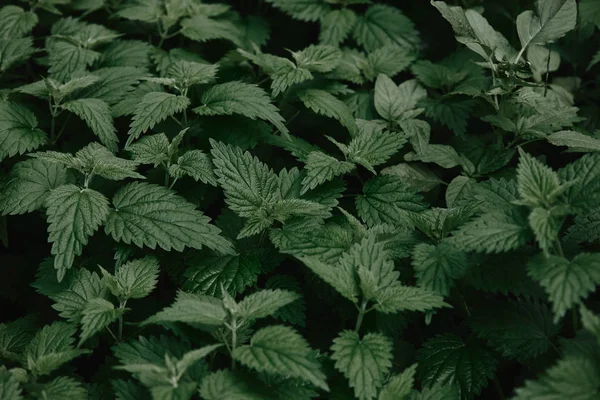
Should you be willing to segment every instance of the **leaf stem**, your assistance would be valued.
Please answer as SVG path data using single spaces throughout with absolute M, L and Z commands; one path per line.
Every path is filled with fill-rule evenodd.
M 122 341 L 123 335 L 123 327 L 124 321 L 123 312 L 121 312 L 118 318 L 118 334 L 117 339 L 119 342 Z M 125 300 L 120 302 L 119 309 L 121 310 L 126 307 L 127 300 Z
M 231 326 L 230 325 L 231 331 L 231 346 L 230 350 L 231 358 L 231 369 L 234 370 L 236 369 L 236 361 L 234 357 L 234 352 L 236 348 L 237 344 L 237 330 L 238 326 L 237 324 L 237 320 L 234 316 Z
M 365 315 L 367 311 L 368 300 L 364 299 L 363 298 L 361 305 L 359 309 L 359 313 L 357 319 L 355 328 L 355 332 L 357 332 L 358 333 L 360 329 Z
M 545 82 L 544 93 L 544 97 L 548 96 L 547 95 L 548 88 L 549 72 L 550 63 L 551 57 L 551 53 L 552 45 L 551 43 L 548 47 L 548 53 L 546 67 Z
M 106 328 L 107 330 L 116 342 L 117 340 L 118 342 L 117 338 L 110 328 L 110 327 L 107 326 Z

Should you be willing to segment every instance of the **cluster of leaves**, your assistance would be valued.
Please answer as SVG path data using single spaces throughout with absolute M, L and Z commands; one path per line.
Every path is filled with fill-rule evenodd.
M 3 318 L 0 328 L 0 399 L 89 400 L 261 400 L 356 399 L 361 400 L 598 399 L 600 395 L 600 208 L 600 132 L 598 80 L 600 11 L 599 0 L 484 0 L 391 2 L 364 0 L 286 0 L 211 2 L 193 0 L 9 0 L 0 7 L 0 289 Z

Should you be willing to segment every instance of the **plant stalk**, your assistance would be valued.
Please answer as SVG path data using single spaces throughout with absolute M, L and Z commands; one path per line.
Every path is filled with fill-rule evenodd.
M 359 309 L 359 313 L 357 319 L 355 328 L 355 332 L 357 332 L 358 333 L 360 329 L 365 315 L 367 311 L 367 307 L 368 301 L 365 299 L 363 299 L 361 305 Z
M 234 370 L 236 369 L 236 361 L 233 355 L 237 345 L 237 321 L 234 317 L 232 324 L 231 325 L 231 359 L 232 359 L 231 364 L 231 369 Z

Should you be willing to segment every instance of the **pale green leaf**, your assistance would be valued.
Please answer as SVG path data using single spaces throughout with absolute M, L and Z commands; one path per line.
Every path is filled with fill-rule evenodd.
M 280 10 L 296 19 L 307 22 L 316 21 L 328 12 L 330 8 L 326 3 L 320 0 L 266 0 Z
M 352 137 L 357 132 L 357 127 L 353 116 L 349 108 L 345 103 L 326 91 L 319 89 L 307 89 L 298 93 L 298 97 L 306 107 L 319 114 L 336 119 L 348 130 Z
M 22 391 L 18 380 L 14 374 L 11 371 L 7 370 L 5 366 L 0 366 L 0 397 L 4 400 L 23 400 Z
M 46 144 L 48 139 L 45 133 L 37 128 L 38 122 L 33 112 L 24 106 L 17 103 L 5 101 L 0 101 L 0 160 L 19 154 L 24 154 Z
M 548 136 L 548 141 L 555 146 L 564 146 L 568 147 L 570 151 L 581 152 L 589 152 L 600 151 L 600 140 L 596 138 L 573 131 L 559 131 Z
M 429 289 L 417 287 L 404 286 L 397 283 L 377 293 L 375 309 L 381 313 L 390 314 L 396 313 L 399 311 L 419 311 L 421 312 L 443 307 L 449 307 L 449 305 L 443 301 L 443 297 L 440 294 Z
M 20 7 L 12 5 L 6 5 L 0 9 L 0 39 L 17 39 L 22 37 L 29 33 L 38 22 L 38 16 L 32 11 L 26 11 Z
M 416 372 L 417 364 L 413 364 L 401 373 L 393 376 L 388 381 L 379 394 L 378 400 L 404 400 L 411 393 L 414 382 L 414 377 Z
M 175 178 L 180 178 L 187 175 L 192 177 L 196 181 L 198 181 L 215 186 L 217 185 L 217 179 L 213 171 L 214 167 L 212 162 L 206 153 L 200 150 L 191 150 L 186 152 L 178 158 L 177 163 L 171 165 L 169 169 L 169 174 Z
M 342 54 L 341 50 L 331 45 L 310 45 L 309 47 L 297 52 L 292 52 L 292 55 L 296 62 L 297 67 L 305 69 L 312 72 L 325 73 L 329 72 L 335 69 L 340 61 Z
M 31 55 L 35 53 L 35 49 L 33 47 L 33 42 L 31 38 L 25 38 L 21 39 L 0 39 L 0 71 L 5 71 L 14 66 L 27 60 Z
M 80 345 L 94 335 L 98 333 L 107 327 L 118 318 L 119 314 L 123 312 L 123 310 L 116 310 L 113 304 L 101 298 L 96 298 L 87 302 L 84 309 L 83 308 L 81 321 L 82 329 L 79 344 Z
M 115 283 L 106 285 L 113 295 L 121 299 L 139 299 L 148 296 L 154 289 L 158 281 L 159 264 L 157 259 L 147 255 L 146 257 L 128 262 L 119 266 L 116 270 L 114 276 L 108 275 L 106 271 L 102 271 L 105 277 L 109 276 L 109 282 Z
M 200 42 L 204 42 L 217 39 L 226 39 L 240 46 L 242 45 L 242 31 L 238 26 L 228 19 L 215 18 L 211 18 L 205 15 L 197 14 L 190 18 L 186 18 L 181 21 L 181 34 L 189 39 Z
M 58 311 L 60 316 L 71 322 L 80 323 L 82 316 L 82 312 L 88 302 L 96 298 L 103 298 L 105 291 L 105 286 L 101 279 L 96 272 L 91 272 L 82 268 L 72 275 L 68 286 L 58 293 L 48 296 L 56 303 L 51 307 Z
M 354 164 L 347 161 L 340 161 L 320 151 L 312 151 L 307 156 L 305 168 L 307 172 L 302 181 L 302 186 L 301 195 L 323 183 L 329 181 L 338 176 L 343 175 L 351 171 L 355 168 Z
M 321 21 L 321 29 L 319 35 L 319 41 L 324 44 L 335 46 L 339 46 L 348 36 L 354 27 L 357 17 L 355 13 L 348 8 L 342 8 L 344 9 L 333 10 L 324 15 Z
M 88 392 L 82 384 L 71 377 L 62 376 L 56 378 L 51 381 L 44 384 L 41 390 L 41 398 L 45 400 L 79 400 L 88 398 Z
M 225 321 L 227 314 L 222 301 L 216 298 L 207 296 L 191 294 L 179 291 L 174 303 L 146 320 L 143 324 L 149 324 L 167 322 L 181 322 L 191 324 L 198 324 L 215 327 L 222 325 Z
M 103 145 L 113 152 L 117 152 L 117 147 L 118 139 L 116 135 L 116 130 L 114 126 L 110 108 L 107 103 L 99 99 L 86 98 L 73 100 L 63 104 L 62 108 L 72 112 L 85 121 L 92 131 L 100 140 Z
M 239 315 L 246 319 L 253 320 L 267 317 L 273 314 L 279 309 L 291 303 L 300 298 L 298 294 L 290 291 L 277 289 L 273 290 L 266 289 L 256 292 L 245 297 L 242 301 L 238 303 L 239 311 Z
M 330 285 L 343 296 L 353 302 L 357 304 L 359 295 L 357 283 L 354 276 L 355 272 L 350 264 L 346 263 L 330 264 L 322 262 L 317 257 L 303 256 L 296 256 L 297 258 L 323 280 Z
M 377 111 L 383 118 L 389 121 L 396 121 L 404 119 L 404 115 L 408 112 L 415 109 L 418 102 L 426 98 L 427 92 L 420 86 L 416 80 L 410 80 L 404 82 L 398 86 L 386 75 L 380 74 L 377 78 L 375 85 L 374 105 Z
M 462 277 L 465 273 L 468 267 L 468 261 L 466 254 L 442 242 L 436 245 L 421 243 L 414 247 L 412 264 L 416 274 L 418 286 L 426 288 L 439 293 L 444 296 L 448 295 L 456 280 Z
M 358 18 L 353 31 L 353 36 L 357 43 L 362 46 L 369 52 L 373 51 L 383 46 L 390 44 L 394 44 L 403 47 L 416 47 L 419 42 L 419 35 L 412 22 L 398 9 L 391 6 L 381 4 L 377 4 L 369 7 L 364 15 Z

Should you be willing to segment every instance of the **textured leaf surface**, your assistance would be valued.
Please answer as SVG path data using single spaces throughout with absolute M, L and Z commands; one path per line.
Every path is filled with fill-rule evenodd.
M 37 128 L 38 121 L 33 112 L 22 105 L 16 103 L 4 101 L 0 101 L 0 160 L 30 151 L 39 148 L 47 143 L 47 137 L 45 133 Z
M 221 230 L 209 224 L 209 218 L 205 216 L 192 205 L 167 188 L 156 185 L 143 183 L 133 183 L 124 187 L 116 193 L 113 199 L 114 210 L 109 213 L 104 230 L 116 240 L 134 244 L 140 247 L 145 246 L 152 248 L 160 247 L 166 250 L 174 249 L 181 252 L 186 246 L 199 249 L 204 246 L 220 252 L 228 253 L 232 252 L 231 244 L 219 235 Z
M 54 263 L 59 282 L 63 278 L 66 272 L 72 265 L 76 256 L 81 255 L 82 249 L 88 242 L 89 238 L 106 220 L 109 213 L 108 200 L 100 193 L 91 189 L 81 189 L 74 185 L 63 185 L 51 191 L 46 201 L 48 223 L 49 241 L 53 243 L 51 253 L 55 256 Z
M 350 110 L 346 104 L 328 92 L 320 89 L 308 89 L 298 93 L 298 96 L 305 106 L 315 112 L 338 120 L 350 133 L 350 135 L 355 135 L 357 128 L 354 119 Z
M 334 341 L 331 349 L 333 353 L 331 357 L 335 362 L 335 367 L 346 376 L 357 398 L 363 400 L 375 399 L 378 389 L 383 385 L 383 380 L 391 368 L 392 350 L 393 349 L 391 340 L 381 334 L 375 333 L 366 334 L 362 339 L 357 333 L 352 331 L 343 331 Z
M 273 374 L 283 374 L 308 381 L 325 390 L 329 389 L 320 365 L 306 341 L 294 329 L 284 326 L 274 325 L 258 330 L 253 336 L 249 345 L 239 346 L 233 353 L 233 357 L 245 365 L 251 368 Z
M 66 103 L 62 106 L 67 110 L 72 112 L 85 121 L 92 131 L 100 140 L 103 145 L 113 152 L 117 152 L 117 147 L 118 139 L 116 135 L 116 129 L 114 128 L 110 108 L 105 102 L 99 99 L 77 99 Z

